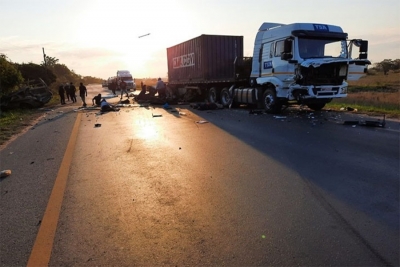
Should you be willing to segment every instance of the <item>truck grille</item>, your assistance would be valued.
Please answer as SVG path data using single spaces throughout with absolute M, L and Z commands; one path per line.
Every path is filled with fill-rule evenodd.
M 341 85 L 345 79 L 347 74 L 347 70 L 344 75 L 340 75 L 340 69 L 343 67 L 347 67 L 347 63 L 339 62 L 341 63 L 336 63 L 324 64 L 318 67 L 312 67 L 314 66 L 306 67 L 300 67 L 300 70 L 302 78 L 298 82 L 298 84 L 303 85 Z

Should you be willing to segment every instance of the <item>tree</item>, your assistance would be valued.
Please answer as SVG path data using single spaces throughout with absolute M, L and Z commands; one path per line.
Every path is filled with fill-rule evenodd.
M 375 64 L 375 68 L 379 70 L 384 72 L 385 75 L 388 75 L 390 69 L 391 70 L 398 70 L 400 67 L 400 59 L 393 60 L 389 59 L 384 59 L 383 61 L 376 63 Z
M 0 95 L 5 95 L 15 90 L 20 83 L 23 82 L 23 77 L 20 72 L 12 62 L 8 61 L 7 57 L 3 54 L 0 54 Z
M 18 64 L 18 69 L 21 73 L 24 79 L 27 80 L 35 80 L 38 78 L 40 78 L 49 86 L 56 81 L 56 77 L 57 78 L 51 70 L 41 65 L 38 65 L 33 63 L 29 63 L 27 64 Z
M 46 67 L 50 67 L 50 68 L 57 64 L 59 61 L 60 60 L 54 57 L 51 57 L 46 55 L 45 58 L 45 62 L 43 62 L 43 60 L 41 65 Z

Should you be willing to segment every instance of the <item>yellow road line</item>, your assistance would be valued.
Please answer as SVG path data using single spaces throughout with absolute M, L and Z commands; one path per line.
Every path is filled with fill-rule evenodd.
M 74 149 L 77 138 L 78 131 L 81 119 L 81 113 L 78 113 L 66 150 L 51 193 L 45 213 L 34 244 L 28 261 L 27 266 L 48 266 L 50 259 L 52 249 L 57 226 L 61 208 L 67 180 L 69 172 L 70 162 L 71 164 Z

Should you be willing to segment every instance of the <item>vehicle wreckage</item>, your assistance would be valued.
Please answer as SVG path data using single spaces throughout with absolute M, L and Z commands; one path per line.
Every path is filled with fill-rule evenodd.
M 2 111 L 19 108 L 30 109 L 42 107 L 52 99 L 53 94 L 46 84 L 42 79 L 38 78 L 37 80 L 31 80 L 26 84 L 20 86 L 20 89 L 9 94 L 2 96 L 0 100 L 0 107 Z

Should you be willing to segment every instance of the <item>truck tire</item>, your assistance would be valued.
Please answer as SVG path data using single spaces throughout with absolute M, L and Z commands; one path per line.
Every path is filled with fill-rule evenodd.
M 282 106 L 278 99 L 277 99 L 275 90 L 270 88 L 267 88 L 263 95 L 263 104 L 264 108 L 267 113 L 275 114 L 280 112 Z
M 313 110 L 317 111 L 322 110 L 322 108 L 327 104 L 325 103 L 310 103 L 312 104 L 307 104 L 308 107 Z
M 213 87 L 208 90 L 207 99 L 210 103 L 216 103 L 217 101 L 217 91 L 215 87 Z
M 221 104 L 225 107 L 227 107 L 231 104 L 232 98 L 229 92 L 229 89 L 226 87 L 222 89 L 220 95 L 220 100 Z

